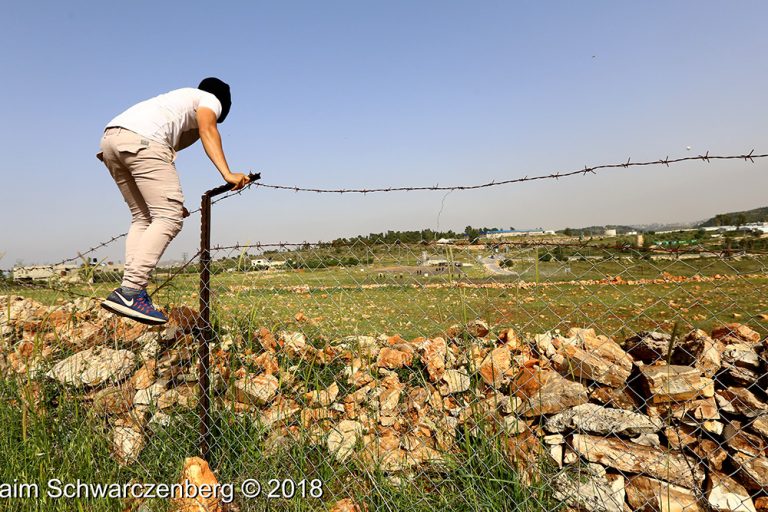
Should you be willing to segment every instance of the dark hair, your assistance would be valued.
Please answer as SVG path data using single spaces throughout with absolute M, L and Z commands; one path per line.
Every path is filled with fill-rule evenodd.
M 229 85 L 217 78 L 213 77 L 209 77 L 202 80 L 198 86 L 198 89 L 211 93 L 218 99 L 221 104 L 222 110 L 220 115 L 217 120 L 218 123 L 222 123 L 229 113 L 231 105 L 231 97 Z

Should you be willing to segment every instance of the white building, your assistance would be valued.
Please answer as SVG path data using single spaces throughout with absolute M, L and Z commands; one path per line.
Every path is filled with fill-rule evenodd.
M 61 264 L 59 265 L 38 265 L 18 267 L 13 267 L 11 276 L 13 280 L 20 280 L 43 281 L 54 279 L 61 279 L 71 277 L 77 273 L 78 265 L 67 265 Z
M 264 259 L 252 259 L 251 262 L 251 267 L 253 270 L 268 269 L 274 269 L 283 268 L 287 265 L 285 261 L 275 261 Z

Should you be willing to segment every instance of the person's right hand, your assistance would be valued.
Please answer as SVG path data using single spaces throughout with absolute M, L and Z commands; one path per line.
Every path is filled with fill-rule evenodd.
M 230 190 L 234 191 L 242 189 L 246 185 L 251 181 L 248 176 L 242 173 L 230 173 L 225 179 L 226 181 L 235 186 Z

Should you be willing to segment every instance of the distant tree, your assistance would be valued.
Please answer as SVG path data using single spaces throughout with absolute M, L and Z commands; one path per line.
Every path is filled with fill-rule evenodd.
M 745 214 L 744 213 L 740 213 L 735 216 L 735 223 L 737 227 L 738 228 L 742 228 L 740 227 L 747 223 L 747 218 Z
M 476 243 L 479 238 L 481 234 L 481 231 L 469 225 L 465 227 L 464 233 L 467 237 L 470 243 Z

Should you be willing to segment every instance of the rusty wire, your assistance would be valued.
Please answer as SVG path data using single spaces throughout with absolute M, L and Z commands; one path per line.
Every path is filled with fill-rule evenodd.
M 428 186 L 366 188 L 352 188 L 330 189 L 314 188 L 256 183 L 255 186 L 259 187 L 300 192 L 331 193 L 360 193 L 364 194 L 380 192 L 423 191 L 457 191 L 481 189 L 504 185 L 533 181 L 562 178 L 580 175 L 596 174 L 600 170 L 662 165 L 667 165 L 688 161 L 703 161 L 708 163 L 712 160 L 744 160 L 754 163 L 754 159 L 768 157 L 768 154 L 754 154 L 754 149 L 748 153 L 739 155 L 719 156 L 710 156 L 708 151 L 703 155 L 692 157 L 683 157 L 674 159 L 666 158 L 652 161 L 640 162 L 632 162 L 629 158 L 625 163 L 607 164 L 592 166 L 586 166 L 581 169 L 563 172 L 555 172 L 547 174 L 514 178 L 498 181 L 494 180 L 486 183 L 471 185 L 441 186 L 440 185 Z
M 253 186 L 265 188 L 298 192 L 333 193 L 359 193 L 364 194 L 382 192 L 439 191 L 460 191 L 481 189 L 518 183 L 562 178 L 581 175 L 596 174 L 599 170 L 666 165 L 689 161 L 700 161 L 709 163 L 714 160 L 743 160 L 755 163 L 755 159 L 768 158 L 768 153 L 755 154 L 754 148 L 749 153 L 737 155 L 710 155 L 708 150 L 704 155 L 671 159 L 667 156 L 663 159 L 641 162 L 632 162 L 630 157 L 626 162 L 593 166 L 586 166 L 581 169 L 564 172 L 555 172 L 534 176 L 527 176 L 522 177 L 471 185 L 442 186 L 438 185 L 430 186 L 393 187 L 371 188 L 351 188 L 329 189 L 267 184 L 260 182 L 251 182 L 242 189 L 226 194 L 219 198 L 212 201 L 212 205 L 240 193 Z M 74 256 L 49 265 L 35 265 L 44 268 L 51 268 L 76 261 L 127 236 L 127 233 L 121 233 Z M 200 208 L 189 211 L 190 215 L 200 213 Z M 12 272 L 12 269 L 0 269 L 0 272 Z

